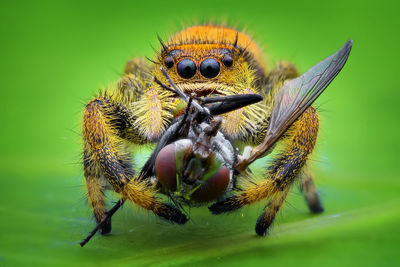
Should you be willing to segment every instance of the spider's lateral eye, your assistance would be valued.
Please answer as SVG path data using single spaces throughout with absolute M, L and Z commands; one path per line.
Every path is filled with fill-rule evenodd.
M 223 64 L 227 67 L 231 67 L 233 64 L 233 58 L 229 55 L 225 55 L 223 59 Z
M 214 59 L 210 58 L 206 58 L 201 64 L 200 67 L 200 71 L 203 76 L 207 78 L 213 78 L 217 76 L 219 74 L 220 70 L 220 65 L 218 61 Z
M 164 62 L 164 63 L 167 68 L 169 68 L 173 67 L 174 63 L 173 57 L 171 56 L 167 56 Z
M 190 78 L 194 76 L 196 72 L 196 66 L 194 62 L 190 59 L 182 59 L 177 65 L 177 71 L 179 75 L 183 78 L 189 79 Z

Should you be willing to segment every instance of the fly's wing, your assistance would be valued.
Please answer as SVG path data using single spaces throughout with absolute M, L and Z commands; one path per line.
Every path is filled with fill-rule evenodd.
M 349 40 L 339 51 L 320 62 L 314 66 L 298 78 L 291 80 L 284 84 L 276 96 L 268 130 L 267 131 L 267 135 L 274 136 L 282 134 L 305 110 L 311 106 L 311 105 L 326 88 L 337 75 L 343 67 L 347 60 L 352 47 L 353 41 Z
M 266 153 L 299 116 L 309 107 L 326 88 L 337 75 L 343 67 L 348 57 L 352 47 L 353 41 L 349 40 L 339 51 L 318 63 L 301 76 L 285 83 L 278 92 L 274 102 L 274 104 L 267 133 L 263 143 L 253 149 L 250 156 L 241 160 L 236 166 L 236 170 L 243 171 L 247 166 Z

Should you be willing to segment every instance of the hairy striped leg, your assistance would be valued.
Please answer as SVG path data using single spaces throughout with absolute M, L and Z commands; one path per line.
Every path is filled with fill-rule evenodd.
M 316 213 L 320 213 L 324 211 L 324 209 L 321 203 L 320 199 L 318 195 L 317 190 L 313 181 L 312 173 L 307 163 L 303 168 L 299 174 L 299 179 L 300 177 L 301 183 L 300 188 L 304 195 L 308 206 L 311 212 Z
M 276 215 L 280 209 L 284 202 L 289 191 L 289 188 L 286 188 L 282 191 L 280 191 L 271 196 L 266 207 L 265 208 L 263 212 L 259 217 L 256 224 L 255 229 L 256 233 L 261 236 L 266 236 L 268 233 L 269 228 L 272 224 L 275 219 Z
M 266 174 L 267 179 L 254 186 L 249 186 L 240 194 L 214 204 L 210 208 L 211 212 L 217 214 L 237 209 L 245 205 L 256 202 L 268 197 L 272 199 L 280 191 L 284 191 L 290 188 L 314 147 L 317 136 L 319 122 L 317 113 L 311 105 L 326 88 L 342 69 L 350 53 L 353 43 L 351 39 L 335 53 L 315 65 L 299 77 L 285 82 L 276 94 L 272 111 L 264 141 L 252 150 L 249 156 L 239 160 L 235 167 L 238 172 L 243 172 L 253 162 L 267 153 L 285 133 L 283 152 L 274 161 Z M 260 216 L 256 228 L 258 234 L 266 233 L 270 224 L 268 220 L 273 216 Z M 273 89 L 270 94 L 274 96 Z
M 286 133 L 286 137 L 282 140 L 283 144 L 282 152 L 273 160 L 271 165 L 265 172 L 266 180 L 256 183 L 256 185 L 250 185 L 239 194 L 216 203 L 209 207 L 210 211 L 214 214 L 219 214 L 235 210 L 252 203 L 260 201 L 269 197 L 270 203 L 257 221 L 256 230 L 258 235 L 265 235 L 274 219 L 276 214 L 284 200 L 290 187 L 307 160 L 314 147 L 317 136 L 319 123 L 317 111 L 311 107 L 302 114 Z
M 140 181 L 134 178 L 132 173 L 126 165 L 123 157 L 124 153 L 121 149 L 123 141 L 118 134 L 123 131 L 116 126 L 119 121 L 119 116 L 124 116 L 124 112 L 113 113 L 113 110 L 122 108 L 119 103 L 116 109 L 116 104 L 110 99 L 105 98 L 92 100 L 86 107 L 84 114 L 83 136 L 85 145 L 85 156 L 87 161 L 91 163 L 85 166 L 85 175 L 90 199 L 97 221 L 101 220 L 104 216 L 105 212 L 103 196 L 104 188 L 101 184 L 101 175 L 103 175 L 111 186 L 113 190 L 120 193 L 123 199 L 128 199 L 145 209 L 150 210 L 157 215 L 170 221 L 182 224 L 186 222 L 187 218 L 176 208 L 162 202 L 155 196 L 155 192 L 151 186 L 145 181 Z
M 88 195 L 88 199 L 92 207 L 95 219 L 99 224 L 106 216 L 106 210 L 104 198 L 104 194 L 106 187 L 102 181 L 104 178 L 100 167 L 95 160 L 92 160 L 92 155 L 89 150 L 85 145 L 84 154 L 84 173 Z M 111 223 L 112 222 L 108 221 L 102 225 L 101 230 L 101 234 L 108 234 L 111 230 Z

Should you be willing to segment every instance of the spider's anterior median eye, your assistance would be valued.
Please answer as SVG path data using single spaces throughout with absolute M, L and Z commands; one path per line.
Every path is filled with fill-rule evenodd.
M 219 74 L 220 70 L 220 65 L 218 61 L 214 59 L 210 58 L 206 58 L 201 64 L 200 67 L 200 71 L 203 76 L 207 78 L 213 78 L 217 76 Z
M 182 59 L 177 65 L 177 71 L 179 75 L 183 78 L 189 79 L 190 78 L 194 76 L 196 72 L 196 66 L 194 62 L 190 59 Z
M 167 68 L 171 68 L 174 64 L 174 61 L 172 57 L 171 56 L 167 56 L 164 62 L 164 63 Z

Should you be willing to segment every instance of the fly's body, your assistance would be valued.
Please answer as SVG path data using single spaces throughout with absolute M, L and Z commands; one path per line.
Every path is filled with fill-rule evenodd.
M 111 216 L 115 211 L 106 212 L 104 201 L 104 190 L 111 189 L 122 195 L 118 208 L 125 200 L 129 200 L 163 218 L 181 225 L 188 220 L 179 207 L 184 204 L 195 206 L 213 203 L 209 208 L 214 215 L 227 212 L 267 198 L 266 207 L 256 224 L 256 233 L 265 236 L 295 179 L 300 180 L 310 210 L 317 213 L 323 211 L 307 163 L 317 138 L 319 121 L 317 112 L 311 105 L 343 67 L 351 48 L 351 40 L 335 54 L 321 62 L 299 77 L 296 68 L 289 62 L 280 62 L 273 70 L 268 70 L 263 57 L 255 43 L 245 34 L 224 26 L 205 25 L 191 27 L 178 33 L 165 42 L 161 41 L 161 50 L 150 64 L 140 57 L 127 62 L 125 72 L 114 91 L 107 91 L 91 101 L 86 106 L 83 119 L 84 165 L 88 194 L 98 226 L 103 234 L 111 231 Z M 156 148 L 140 172 L 134 173 L 127 144 L 132 144 L 157 143 Z M 278 142 L 282 143 L 281 150 L 264 169 L 263 180 L 249 182 L 252 178 L 247 167 L 257 159 L 270 153 Z M 156 194 L 166 194 L 176 205 L 164 203 Z

